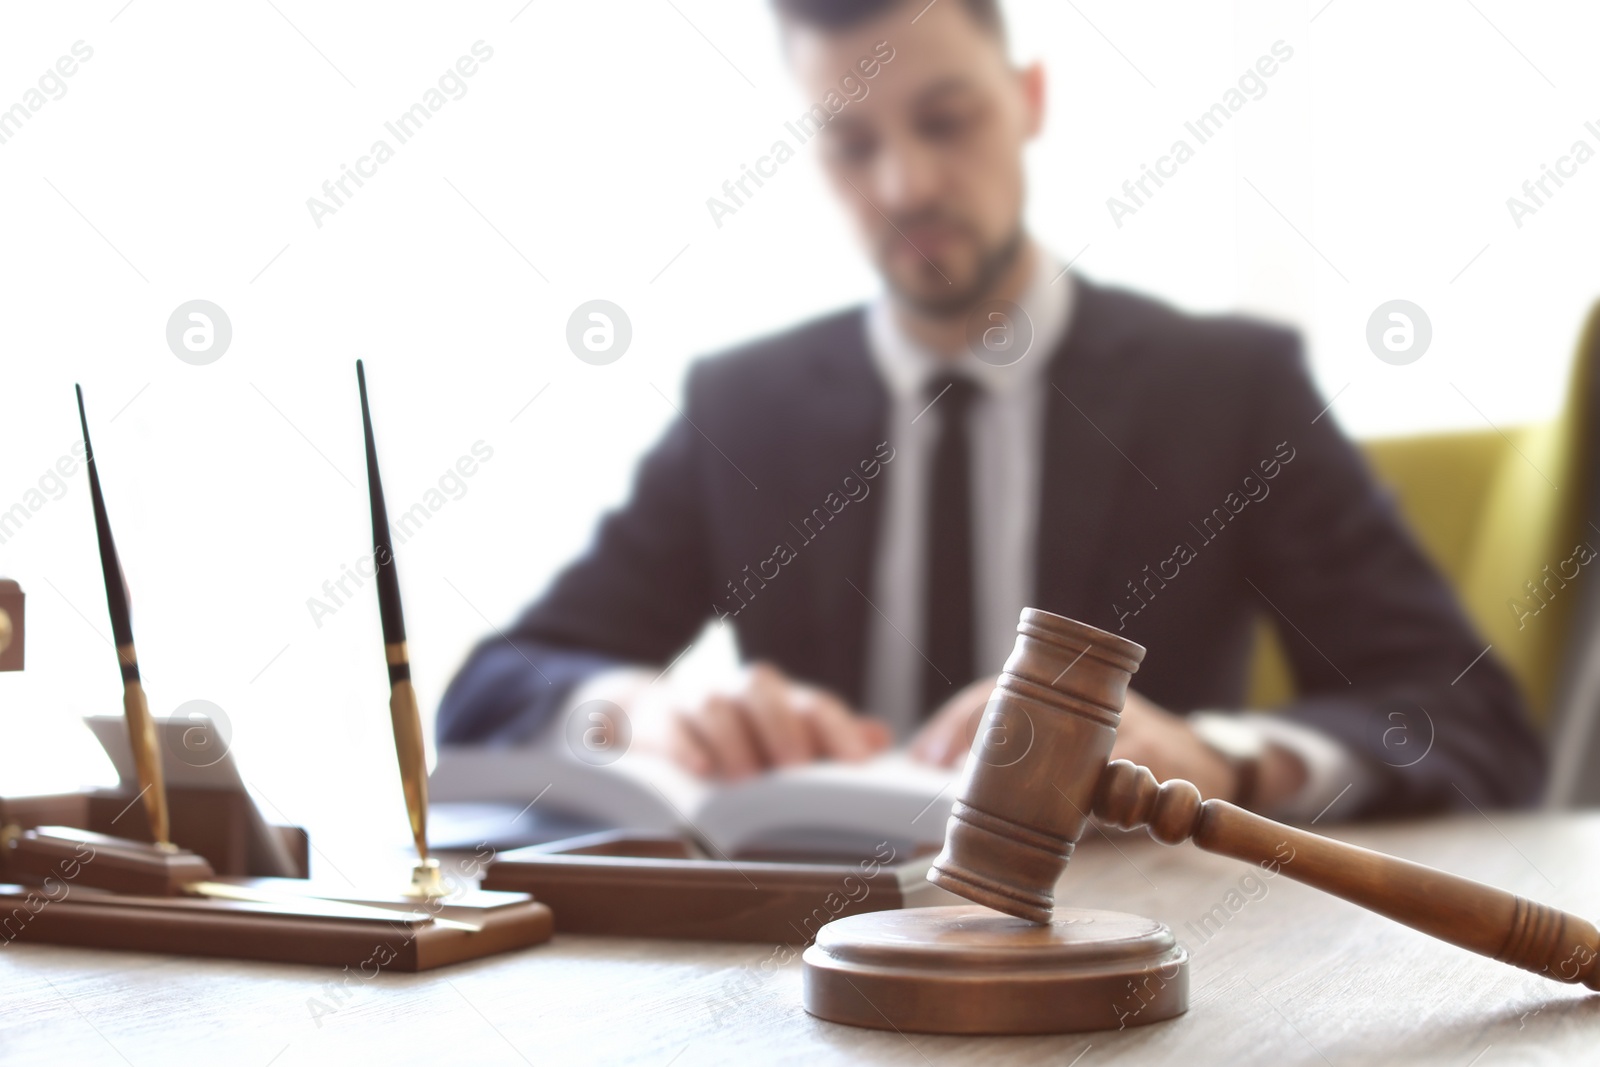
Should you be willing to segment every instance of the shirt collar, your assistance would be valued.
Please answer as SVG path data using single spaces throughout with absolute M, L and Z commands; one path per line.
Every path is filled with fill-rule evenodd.
M 1074 303 L 1076 283 L 1049 252 L 1037 247 L 1033 272 L 1018 302 L 1035 335 L 1025 357 L 1004 367 L 985 362 L 967 351 L 952 362 L 941 359 L 904 332 L 895 318 L 887 295 L 878 297 L 867 309 L 866 330 L 870 354 L 892 397 L 918 396 L 932 377 L 945 372 L 968 376 L 987 392 L 1000 395 L 1040 381 L 1052 355 L 1067 331 Z

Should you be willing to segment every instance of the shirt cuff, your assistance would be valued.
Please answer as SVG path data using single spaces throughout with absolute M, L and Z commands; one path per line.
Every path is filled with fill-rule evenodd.
M 1307 823 L 1329 816 L 1331 821 L 1338 821 L 1351 816 L 1378 785 L 1375 772 L 1362 758 L 1342 743 L 1315 729 L 1274 714 L 1242 713 L 1239 722 L 1257 732 L 1264 742 L 1275 745 L 1299 758 L 1306 770 L 1306 782 L 1295 795 L 1263 811 L 1263 815 L 1283 821 Z

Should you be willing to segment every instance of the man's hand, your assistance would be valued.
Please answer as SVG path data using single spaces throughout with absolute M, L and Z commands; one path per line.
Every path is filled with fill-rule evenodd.
M 662 681 L 648 686 L 619 675 L 620 686 L 606 694 L 604 678 L 597 687 L 585 687 L 585 696 L 603 696 L 622 707 L 631 722 L 634 748 L 664 755 L 697 776 L 741 779 L 771 768 L 831 759 L 861 761 L 886 749 L 892 734 L 883 723 L 856 715 L 842 700 L 824 690 L 798 683 L 770 664 L 758 663 L 744 669 L 726 683 L 706 691 L 682 691 Z
M 1238 775 L 1226 759 L 1197 735 L 1186 719 L 1169 713 L 1129 689 L 1111 759 L 1126 759 L 1148 767 L 1160 782 L 1179 777 L 1194 783 L 1204 797 L 1240 802 Z M 1275 744 L 1265 746 L 1251 807 L 1266 811 L 1294 797 L 1307 783 L 1308 770 L 1299 756 Z
M 1231 789 L 1233 774 L 1223 758 L 1193 734 L 1184 720 L 1167 712 L 1129 690 L 1111 759 L 1125 758 L 1149 767 L 1162 782 L 1171 777 L 1185 777 L 1195 782 L 1206 796 L 1229 796 L 1225 793 L 1207 790 Z M 909 751 L 914 758 L 938 766 L 955 766 L 963 760 L 970 749 L 998 676 L 990 676 L 971 683 L 943 704 L 912 739 Z
M 963 688 L 941 706 L 911 740 L 909 752 L 914 759 L 937 766 L 950 767 L 959 764 L 969 752 L 984 710 L 998 680 L 998 675 L 982 678 Z
M 1207 799 L 1233 800 L 1238 789 L 1237 776 L 1225 758 L 1197 735 L 1185 719 L 1164 710 L 1130 689 L 1127 695 L 1110 759 L 1126 759 L 1149 768 L 1159 782 L 1179 777 L 1193 783 Z
M 1235 800 L 1239 785 L 1236 774 L 1227 760 L 1194 732 L 1187 720 L 1161 708 L 1129 689 L 1110 759 L 1126 759 L 1149 768 L 1160 782 L 1179 777 L 1194 783 L 1205 798 Z M 940 766 L 955 766 L 963 760 L 970 749 L 983 714 L 998 678 L 993 676 L 971 683 L 946 702 L 911 740 L 910 754 L 918 760 Z M 1298 758 L 1276 746 L 1268 746 L 1257 788 L 1257 806 L 1278 802 L 1292 796 L 1305 782 L 1305 769 Z

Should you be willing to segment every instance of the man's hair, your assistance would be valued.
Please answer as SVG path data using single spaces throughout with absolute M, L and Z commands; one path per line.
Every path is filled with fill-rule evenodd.
M 784 21 L 828 32 L 842 31 L 873 19 L 892 9 L 906 4 L 909 0 L 772 0 L 773 6 Z M 945 0 L 951 3 L 960 3 L 974 22 L 1003 40 L 1006 34 L 999 0 Z

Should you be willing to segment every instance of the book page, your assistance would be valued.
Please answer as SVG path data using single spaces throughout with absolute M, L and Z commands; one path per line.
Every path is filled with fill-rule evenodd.
M 631 751 L 605 767 L 585 764 L 563 748 L 540 746 L 501 748 L 445 746 L 430 780 L 430 795 L 436 802 L 534 802 L 553 810 L 599 819 L 615 827 L 647 832 L 685 832 L 710 843 L 720 859 L 753 845 L 779 841 L 794 849 L 813 842 L 848 842 L 852 848 L 867 840 L 922 844 L 941 843 L 951 805 L 956 771 L 918 763 L 899 751 L 860 763 L 822 762 L 770 771 L 744 782 L 728 783 L 696 778 L 663 757 Z
M 914 761 L 902 750 L 860 763 L 825 762 L 771 771 L 747 782 L 726 785 L 708 795 L 694 816 L 703 835 L 730 854 L 770 842 L 822 846 L 832 839 L 850 848 L 879 841 L 913 845 L 941 844 L 953 800 L 957 770 L 934 767 Z
M 431 800 L 442 802 L 494 802 L 537 803 L 552 810 L 598 819 L 611 825 L 640 831 L 675 833 L 682 829 L 687 814 L 698 806 L 711 787 L 660 758 L 630 752 L 609 766 L 595 766 L 581 761 L 563 747 L 531 745 L 512 748 L 490 748 L 474 746 L 441 746 L 429 786 Z

